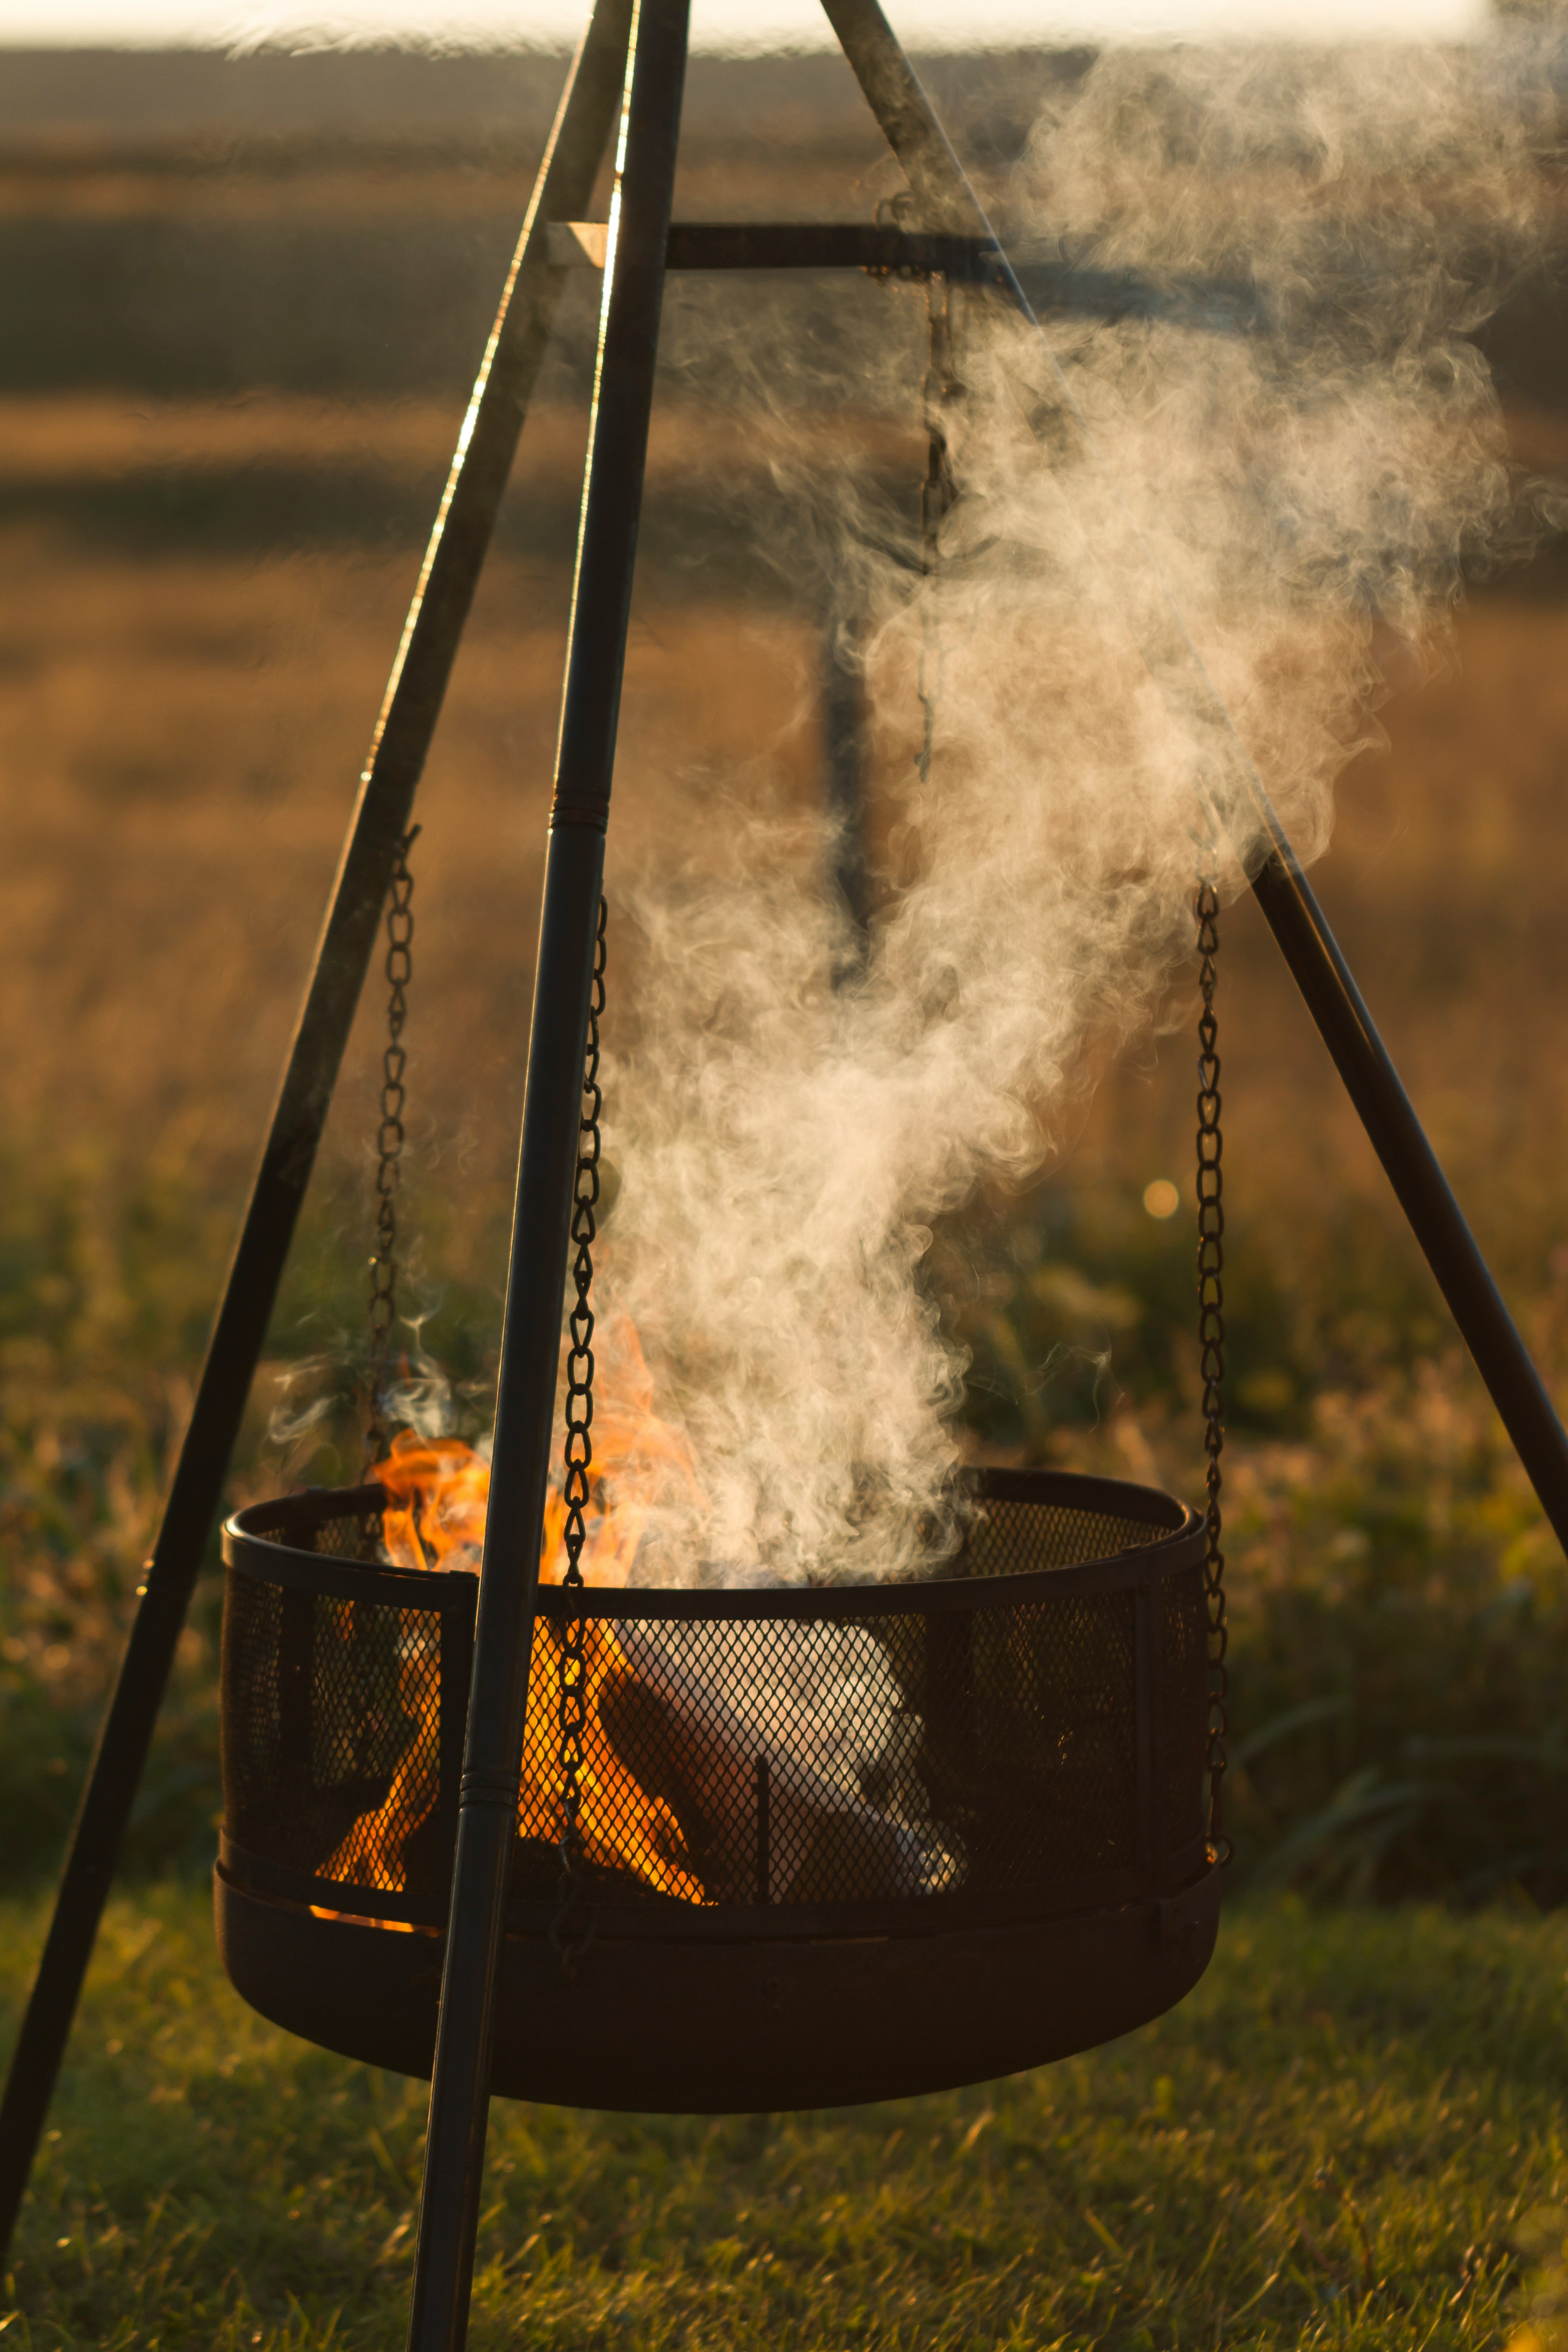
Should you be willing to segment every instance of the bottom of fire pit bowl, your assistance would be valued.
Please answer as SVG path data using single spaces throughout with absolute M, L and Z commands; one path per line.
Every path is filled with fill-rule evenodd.
M 775 2111 L 890 2099 L 987 2080 L 1048 2062 L 1124 2033 L 1173 2007 L 1201 1977 L 1215 1944 L 1220 1873 L 1211 1866 L 1185 1889 L 1163 1897 L 1050 1918 L 910 1936 L 852 1937 L 761 1945 L 597 1936 L 569 1980 L 543 1937 L 507 1936 L 500 1962 L 493 2089 L 502 2095 L 589 2107 L 676 2113 Z M 346 2055 L 419 2077 L 431 2074 L 444 1937 L 431 1931 L 397 1932 L 254 1896 L 218 1871 L 214 1885 L 222 1963 L 243 1999 L 280 2027 Z

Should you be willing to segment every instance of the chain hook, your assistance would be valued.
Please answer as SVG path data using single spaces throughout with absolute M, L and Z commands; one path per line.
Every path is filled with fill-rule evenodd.
M 606 903 L 601 896 L 584 1072 L 580 1137 L 570 1233 L 574 1250 L 570 1271 L 576 1297 L 568 1318 L 564 1462 L 563 1590 L 579 1593 L 584 1586 L 580 1565 L 587 1532 L 595 1373 L 592 1251 L 597 1230 L 603 1091 L 599 1081 L 600 1023 L 605 1005 Z M 594 1935 L 593 1919 L 584 1936 L 569 1935 L 568 1923 L 584 1900 L 584 1885 L 580 1786 L 587 1712 L 585 1621 L 574 1606 L 563 1622 L 557 1663 L 557 1707 L 562 1788 L 560 1853 L 562 1871 L 558 1907 L 549 1936 L 569 1979 Z
M 952 288 L 946 276 L 934 272 L 927 278 L 928 357 L 922 385 L 922 419 L 927 437 L 927 462 L 920 494 L 920 567 L 922 583 L 921 638 L 917 677 L 917 693 L 922 714 L 922 740 L 916 763 L 921 784 L 929 781 L 934 745 L 936 714 L 943 686 L 944 654 L 934 588 L 940 569 L 942 525 L 959 496 L 952 464 L 945 412 L 963 392 L 955 369 L 956 315 Z
M 422 828 L 416 824 L 395 845 L 386 915 L 387 946 L 384 968 L 388 988 L 388 1040 L 384 1052 L 377 1148 L 375 1244 L 370 1262 L 369 1331 L 364 1474 L 366 1477 L 388 1450 L 389 1439 L 382 1420 L 392 1335 L 397 1318 L 397 1198 L 405 1139 L 405 1124 L 406 1052 L 401 1041 L 407 1016 L 407 991 L 412 976 L 413 887 L 407 856 Z
M 1219 907 L 1217 840 L 1211 817 L 1197 835 L 1199 877 L 1194 904 L 1200 966 L 1200 999 L 1197 1113 L 1198 1282 L 1201 1407 L 1205 1424 L 1206 1553 L 1204 1566 L 1209 1685 L 1205 1763 L 1208 1784 L 1208 1843 L 1215 1862 L 1228 1864 L 1235 1848 L 1224 1826 L 1224 1781 L 1227 1765 L 1228 1633 L 1224 1573 L 1221 1458 L 1225 1438 L 1223 1394 L 1226 1367 L 1221 1066 L 1215 1006 Z

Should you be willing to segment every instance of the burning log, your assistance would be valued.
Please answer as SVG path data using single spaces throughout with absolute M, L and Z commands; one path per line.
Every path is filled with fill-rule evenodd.
M 698 1904 L 806 1903 L 936 1892 L 963 1879 L 963 1858 L 932 1825 L 916 1763 L 923 1734 L 885 1648 L 869 1629 L 801 1622 L 785 1654 L 772 1646 L 746 1663 L 710 1653 L 700 1623 L 594 1621 L 584 1628 L 585 1717 L 578 1824 L 588 1865 L 609 1874 L 627 1874 L 671 1898 Z M 465 1444 L 402 1433 L 377 1474 L 390 1498 L 383 1517 L 383 1550 L 391 1564 L 429 1570 L 478 1567 L 488 1500 L 489 1465 Z M 352 1880 L 370 1866 L 385 1884 L 404 1887 L 414 1845 L 437 1800 L 429 1742 L 414 1743 L 379 1805 L 358 1819 L 327 1869 Z M 532 1655 L 517 1824 L 521 1840 L 552 1846 L 560 1834 L 561 1777 L 556 1696 L 562 1634 L 553 1620 L 540 1619 Z M 584 1567 L 596 1586 L 626 1582 L 644 1519 L 635 1499 L 595 1517 Z M 416 1722 L 434 1705 L 413 1659 L 401 1666 L 402 1704 Z M 542 1580 L 560 1582 L 563 1511 L 547 1519 Z M 679 1446 L 669 1432 L 654 1442 L 645 1415 L 629 1430 L 633 1449 L 668 1460 Z
M 804 1624 L 797 1628 L 787 1675 L 749 1665 L 704 1659 L 702 1629 L 644 1622 L 622 1630 L 620 1644 L 626 1665 L 600 1696 L 599 1715 L 608 1743 L 645 1788 L 657 1790 L 687 1829 L 689 1851 L 710 1902 L 825 1902 L 855 1891 L 889 1896 L 931 1891 L 957 1875 L 958 1860 L 921 1832 L 924 1796 L 911 1765 L 921 1737 L 921 1720 L 908 1709 L 884 1648 L 867 1629 Z

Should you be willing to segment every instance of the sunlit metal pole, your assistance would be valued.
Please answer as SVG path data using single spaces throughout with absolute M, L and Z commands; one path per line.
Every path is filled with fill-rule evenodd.
M 572 1208 L 581 1137 L 584 1054 L 620 697 L 651 408 L 687 53 L 688 0 L 638 0 L 606 259 L 599 347 L 542 914 L 454 1875 L 435 2053 L 409 2352 L 459 2352 L 466 2337 L 489 2095 L 496 1987 L 510 1861 L 516 1837 L 525 1712 L 555 1402 Z

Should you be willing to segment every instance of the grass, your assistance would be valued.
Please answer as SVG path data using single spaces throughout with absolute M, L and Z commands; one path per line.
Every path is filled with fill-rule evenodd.
M 682 2347 L 1328 2347 L 1415 2352 L 1529 2343 L 1519 2331 L 1550 2307 L 1568 2191 L 1568 1923 L 1505 1913 L 1315 1912 L 1289 1898 L 1234 1909 L 1208 1977 L 1182 2009 L 1135 2036 L 1047 2070 L 896 2106 L 721 2120 L 591 2115 L 498 2103 L 492 2120 L 472 2339 L 475 2345 Z M 291 2041 L 245 2010 L 218 1974 L 202 1895 L 168 1885 L 113 1905 L 16 2249 L 5 2352 L 187 2347 L 346 2352 L 402 2342 L 426 2090 Z M 36 1947 L 37 1907 L 14 1902 L 0 1911 L 5 1985 L 14 1994 Z

